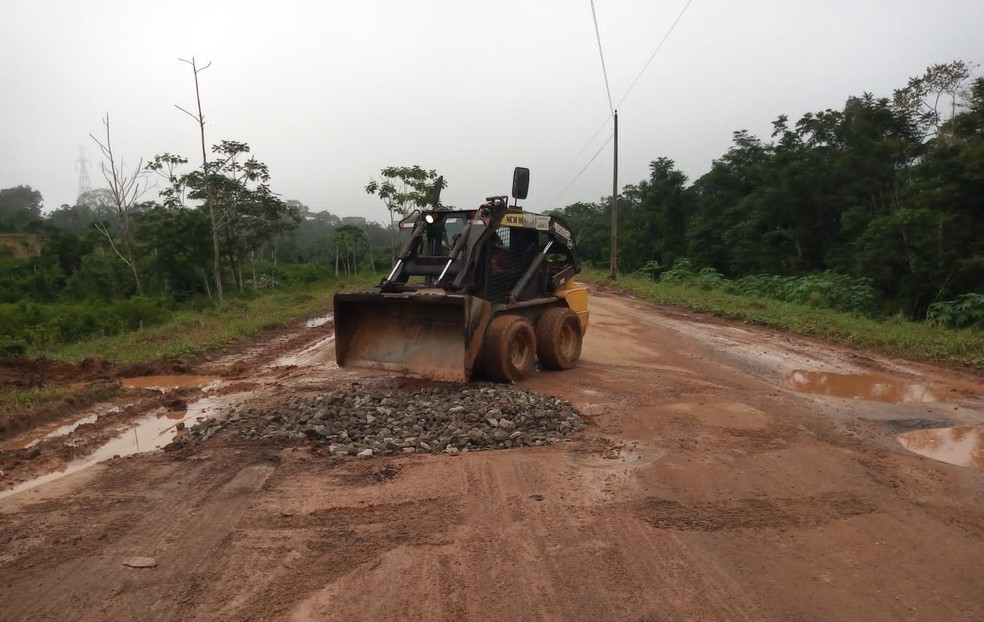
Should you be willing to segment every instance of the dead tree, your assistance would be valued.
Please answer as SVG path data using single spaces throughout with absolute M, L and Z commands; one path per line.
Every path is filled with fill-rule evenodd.
M 120 230 L 123 247 L 122 253 L 109 230 L 103 223 L 95 222 L 95 227 L 106 237 L 115 253 L 131 270 L 138 296 L 143 296 L 143 292 L 138 269 L 134 258 L 132 236 L 130 229 L 130 212 L 148 187 L 143 181 L 144 174 L 142 158 L 130 176 L 125 173 L 122 160 L 117 161 L 111 145 L 110 118 L 108 112 L 103 122 L 105 127 L 105 143 L 91 134 L 89 135 L 99 146 L 103 155 L 103 160 L 100 165 L 101 172 L 108 184 Z

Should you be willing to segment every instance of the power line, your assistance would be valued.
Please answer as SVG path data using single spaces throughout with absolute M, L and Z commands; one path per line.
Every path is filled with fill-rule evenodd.
M 619 108 L 645 72 L 666 41 L 690 6 L 693 0 L 688 0 L 676 19 L 664 35 L 656 48 L 630 86 L 619 102 L 617 106 Z M 592 1 L 593 8 L 593 0 Z
M 581 157 L 591 145 L 601 132 L 609 123 L 610 119 L 607 116 L 595 132 L 578 152 L 569 162 L 558 176 L 561 179 L 566 178 L 567 176 L 578 162 Z
M 619 108 L 639 81 L 689 8 L 694 0 L 688 0 L 657 46 L 618 103 Z M 603 73 L 610 106 L 610 110 L 613 117 L 616 106 L 612 105 L 611 94 L 604 59 L 594 4 L 594 0 L 590 0 L 597 41 L 602 64 Z M 553 204 L 560 199 L 585 171 L 612 139 L 614 135 L 610 135 L 605 142 L 578 173 L 549 204 Z M 598 129 L 586 143 L 567 167 L 562 175 L 562 178 L 569 171 L 602 130 L 608 122 L 607 117 Z
M 614 116 L 614 107 L 612 104 L 612 99 L 602 47 L 594 3 L 594 0 L 590 0 L 591 9 L 599 52 L 608 99 L 611 114 Z
M 555 204 L 567 191 L 579 178 L 611 141 L 615 134 L 611 134 L 608 138 L 600 147 L 586 164 L 558 195 L 548 204 L 552 205 Z

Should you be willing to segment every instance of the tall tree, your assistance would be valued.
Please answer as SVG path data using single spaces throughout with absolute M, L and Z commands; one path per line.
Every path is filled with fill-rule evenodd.
M 41 217 L 43 202 L 41 193 L 28 186 L 18 186 L 0 190 L 0 232 L 9 233 L 18 233 L 27 231 L 31 223 L 39 221 Z
M 219 240 L 221 223 L 215 209 L 211 184 L 204 183 L 204 204 L 209 216 L 212 232 L 212 264 L 217 303 L 220 308 L 223 303 L 223 291 L 220 247 Z M 198 67 L 196 60 L 193 56 L 190 60 L 178 59 L 192 67 L 195 89 L 197 111 L 193 113 L 179 106 L 177 108 L 192 118 L 199 127 L 202 162 L 201 167 L 201 178 L 206 181 L 212 174 L 208 158 L 205 133 L 205 119 L 202 108 L 199 81 L 199 74 L 210 67 L 211 61 L 203 67 Z

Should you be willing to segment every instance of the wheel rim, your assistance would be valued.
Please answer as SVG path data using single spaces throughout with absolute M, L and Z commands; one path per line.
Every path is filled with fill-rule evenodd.
M 510 362 L 514 369 L 520 369 L 524 366 L 530 355 L 530 347 L 526 340 L 520 337 L 514 339 L 510 349 Z
M 568 359 L 572 357 L 576 348 L 577 338 L 576 332 L 570 322 L 564 322 L 559 332 L 559 348 L 564 357 Z

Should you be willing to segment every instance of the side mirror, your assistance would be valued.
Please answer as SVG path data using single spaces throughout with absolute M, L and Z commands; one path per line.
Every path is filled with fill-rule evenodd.
M 435 181 L 432 190 L 432 197 L 431 201 L 432 205 L 435 209 L 439 207 L 441 191 L 442 191 L 444 183 L 443 176 L 439 176 Z
M 528 193 L 530 172 L 528 168 L 522 167 L 515 167 L 514 172 L 511 197 L 518 200 L 526 199 Z

